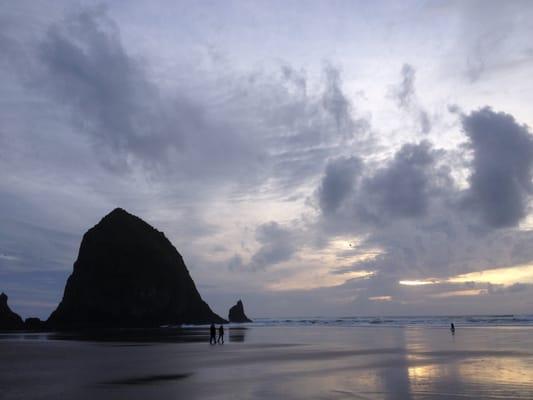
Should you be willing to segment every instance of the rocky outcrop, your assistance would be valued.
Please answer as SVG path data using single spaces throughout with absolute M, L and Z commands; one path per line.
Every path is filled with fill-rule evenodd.
M 230 322 L 237 323 L 252 322 L 245 314 L 243 304 L 241 300 L 239 300 L 235 305 L 230 308 L 228 318 Z
M 18 330 L 23 329 L 23 321 L 21 317 L 10 309 L 7 302 L 9 297 L 4 293 L 0 293 L 0 330 Z
M 36 331 L 44 330 L 45 328 L 45 323 L 38 318 L 34 317 L 29 317 L 31 318 L 26 318 L 24 322 L 24 328 L 25 330 Z
M 213 312 L 202 299 L 179 253 L 163 233 L 158 231 L 139 218 L 118 207 L 107 215 L 95 226 L 84 234 L 80 247 L 78 257 L 74 264 L 74 270 L 67 282 L 62 301 L 47 321 L 47 326 L 55 328 L 82 327 L 140 327 L 187 323 L 221 323 L 226 321 Z

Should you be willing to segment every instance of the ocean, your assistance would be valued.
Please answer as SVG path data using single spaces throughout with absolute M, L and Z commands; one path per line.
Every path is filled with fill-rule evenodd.
M 252 324 L 240 324 L 238 325 L 269 326 L 306 326 L 310 325 L 325 326 L 353 327 L 368 326 L 393 326 L 403 327 L 416 326 L 439 327 L 449 327 L 452 322 L 457 328 L 459 327 L 508 326 L 518 327 L 521 326 L 533 326 L 533 315 L 480 315 L 458 316 L 388 316 L 380 317 L 376 316 L 344 317 L 306 317 L 284 318 L 256 318 Z

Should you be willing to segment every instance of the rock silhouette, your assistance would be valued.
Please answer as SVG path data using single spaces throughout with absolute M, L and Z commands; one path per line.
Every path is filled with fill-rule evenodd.
M 211 310 L 207 303 L 203 301 L 178 251 L 164 235 L 139 218 L 118 207 L 107 215 L 95 226 L 87 231 L 83 237 L 73 272 L 67 282 L 62 301 L 47 321 L 47 326 L 55 328 L 88 327 L 142 327 L 186 323 L 222 323 L 226 321 Z
M 22 318 L 17 314 L 12 311 L 9 307 L 7 302 L 9 297 L 4 293 L 0 293 L 0 330 L 16 330 L 23 329 L 24 324 Z
M 29 317 L 31 318 L 26 318 L 24 322 L 24 329 L 27 330 L 36 331 L 45 329 L 45 323 L 38 318 L 34 317 Z
M 241 300 L 239 300 L 235 305 L 230 308 L 228 318 L 230 322 L 238 323 L 249 322 L 254 322 L 251 320 L 245 315 L 244 310 L 243 304 Z

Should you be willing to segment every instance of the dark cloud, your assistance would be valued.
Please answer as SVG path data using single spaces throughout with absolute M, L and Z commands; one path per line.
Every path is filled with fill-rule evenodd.
M 241 256 L 237 254 L 236 254 L 229 259 L 227 264 L 230 271 L 239 270 L 241 270 L 244 265 L 244 264 L 243 260 Z
M 330 161 L 326 167 L 325 173 L 318 191 L 318 197 L 320 209 L 326 214 L 333 213 L 339 208 L 344 201 L 352 195 L 357 183 L 357 179 L 363 167 L 362 161 L 356 157 L 341 158 Z
M 406 108 L 410 106 L 414 98 L 415 94 L 415 76 L 416 72 L 413 66 L 409 64 L 404 64 L 401 70 L 401 74 L 402 78 L 400 84 L 396 87 L 395 92 L 396 101 L 398 106 L 402 108 Z
M 362 196 L 360 205 L 365 215 L 373 219 L 404 217 L 419 217 L 425 214 L 429 206 L 429 198 L 432 193 L 434 185 L 438 185 L 439 181 L 434 175 L 434 168 L 438 154 L 426 140 L 418 144 L 406 144 L 395 154 L 393 159 L 384 167 L 378 170 L 371 176 L 365 179 L 362 184 Z
M 329 231 L 357 232 L 362 234 L 384 224 L 389 224 L 391 219 L 400 219 L 404 218 L 419 219 L 425 217 L 429 210 L 432 200 L 439 202 L 448 197 L 447 192 L 452 191 L 455 186 L 448 167 L 440 164 L 444 151 L 434 149 L 430 142 L 424 141 L 417 144 L 406 143 L 389 160 L 382 162 L 382 167 L 372 169 L 370 165 L 366 165 L 357 157 L 334 159 L 328 164 L 317 191 L 317 199 L 319 207 Z
M 426 134 L 427 134 L 431 131 L 432 127 L 431 119 L 430 118 L 427 112 L 423 110 L 419 110 L 419 117 L 421 133 Z
M 270 222 L 260 225 L 256 230 L 255 237 L 260 246 L 257 252 L 251 257 L 250 267 L 253 269 L 262 269 L 289 260 L 297 250 L 291 231 L 275 222 Z
M 391 87 L 391 94 L 397 105 L 402 110 L 412 113 L 419 127 L 420 133 L 427 134 L 432 130 L 432 123 L 428 113 L 420 104 L 417 98 L 415 86 L 416 70 L 412 65 L 406 63 L 402 66 L 401 73 L 401 80 L 399 84 Z
M 487 286 L 488 293 L 492 295 L 496 295 L 520 293 L 527 291 L 533 290 L 533 285 L 529 284 L 520 283 L 516 283 L 508 286 L 489 284 Z
M 528 200 L 532 190 L 533 140 L 528 128 L 523 125 L 519 125 L 511 115 L 500 112 L 495 112 L 489 108 L 485 107 L 462 117 L 463 128 L 469 140 L 468 147 L 472 152 L 473 157 L 472 166 L 472 172 L 469 179 L 470 188 L 465 192 L 464 207 L 478 214 L 488 226 L 496 228 L 515 226 L 528 214 Z
M 324 108 L 334 119 L 338 134 L 346 137 L 350 137 L 357 133 L 363 132 L 368 129 L 368 122 L 364 119 L 354 120 L 352 116 L 352 105 L 350 101 L 343 92 L 341 86 L 341 76 L 339 70 L 331 66 L 326 66 L 325 71 L 325 88 L 322 99 L 322 104 Z
M 168 158 L 186 145 L 186 134 L 205 130 L 202 111 L 184 97 L 177 99 L 163 99 L 145 72 L 142 61 L 128 54 L 123 46 L 119 28 L 107 14 L 105 7 L 97 7 L 82 11 L 62 22 L 51 26 L 39 46 L 39 55 L 43 68 L 42 82 L 45 90 L 61 103 L 70 109 L 72 118 L 76 125 L 76 130 L 89 135 L 96 145 L 96 151 L 102 161 L 110 168 L 119 170 L 131 167 L 132 162 L 139 161 L 149 166 L 164 165 Z M 174 100 L 172 105 L 168 100 Z

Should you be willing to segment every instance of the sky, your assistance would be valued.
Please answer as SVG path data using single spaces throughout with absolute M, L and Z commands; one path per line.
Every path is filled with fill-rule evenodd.
M 203 298 L 222 316 L 241 297 L 250 317 L 507 314 L 531 313 L 533 304 L 533 217 L 531 210 L 533 151 L 533 80 L 533 4 L 529 1 L 167 1 L 21 1 L 0 1 L 0 289 L 9 295 L 11 308 L 23 316 L 47 317 L 60 300 L 84 233 L 117 206 L 124 208 L 164 232 L 180 252 Z

